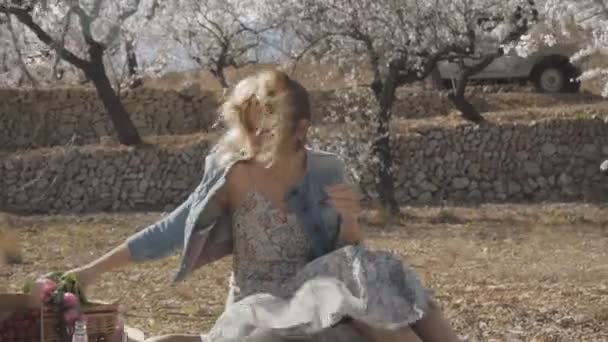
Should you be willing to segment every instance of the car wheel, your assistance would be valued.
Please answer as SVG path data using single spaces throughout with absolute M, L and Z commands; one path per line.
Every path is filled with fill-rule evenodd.
M 557 93 L 563 91 L 567 79 L 564 69 L 556 66 L 547 66 L 538 72 L 538 74 L 535 80 L 535 85 L 538 90 L 542 92 L 551 93 Z
M 550 63 L 552 64 L 547 64 L 538 69 L 533 78 L 534 85 L 538 91 L 546 93 L 553 93 L 576 92 L 580 89 L 580 82 L 574 79 L 577 77 L 576 68 L 569 63 Z

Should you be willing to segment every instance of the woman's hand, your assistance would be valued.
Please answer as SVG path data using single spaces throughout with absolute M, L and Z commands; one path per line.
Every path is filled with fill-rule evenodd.
M 97 271 L 92 267 L 88 266 L 84 266 L 67 271 L 64 275 L 74 275 L 78 281 L 81 288 L 86 290 L 86 287 L 92 284 L 97 278 Z
M 358 221 L 359 216 L 361 212 L 360 197 L 349 184 L 339 184 L 331 186 L 326 189 L 329 196 L 329 204 L 333 206 L 342 217 L 341 235 L 341 239 L 347 243 L 352 244 L 359 243 L 362 239 L 362 233 Z
M 76 268 L 66 272 L 67 275 L 71 274 L 75 275 L 83 289 L 95 282 L 102 274 L 109 271 L 126 265 L 131 262 L 130 256 L 127 243 L 123 243 L 101 257 L 84 266 Z

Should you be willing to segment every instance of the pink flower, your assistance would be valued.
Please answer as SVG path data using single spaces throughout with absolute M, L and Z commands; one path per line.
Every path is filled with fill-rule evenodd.
M 75 322 L 77 320 L 81 318 L 81 314 L 78 310 L 74 309 L 69 309 L 64 315 L 64 319 L 66 323 L 71 324 Z
M 63 297 L 63 304 L 66 306 L 71 308 L 76 307 L 79 303 L 80 302 L 79 299 L 74 293 L 66 292 Z
M 43 278 L 36 281 L 36 286 L 37 286 L 44 301 L 45 301 L 49 298 L 52 293 L 56 288 L 57 284 L 52 280 L 47 278 Z

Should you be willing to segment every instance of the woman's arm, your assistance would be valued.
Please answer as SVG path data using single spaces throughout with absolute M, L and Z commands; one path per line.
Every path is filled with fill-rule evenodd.
M 363 241 L 363 234 L 359 222 L 359 216 L 362 210 L 360 200 L 360 196 L 353 186 L 354 182 L 343 161 L 336 157 L 334 157 L 328 169 L 333 170 L 332 180 L 330 182 L 331 186 L 326 189 L 330 198 L 330 202 L 340 215 L 340 228 L 339 240 L 341 245 L 348 245 L 357 244 Z
M 341 218 L 340 223 L 340 237 L 341 244 L 356 244 L 362 242 L 363 236 L 358 220 L 361 209 L 358 196 L 350 185 L 346 184 L 337 184 L 327 188 L 327 191 L 330 198 L 329 201 L 339 214 Z
M 96 260 L 86 265 L 70 271 L 76 273 L 84 284 L 89 284 L 96 279 L 103 273 L 126 265 L 132 262 L 139 262 L 156 259 L 166 256 L 184 243 L 186 222 L 194 202 L 197 196 L 210 196 L 209 192 L 203 195 L 201 191 L 209 191 L 210 187 L 209 183 L 205 181 L 208 174 L 212 177 L 221 171 L 221 163 L 217 159 L 213 149 L 205 158 L 205 167 L 203 179 L 199 186 L 183 203 L 164 218 L 130 237 L 123 243 Z M 202 209 L 198 218 L 199 222 L 204 221 L 212 221 L 217 210 L 208 207 Z M 225 206 L 225 192 L 222 187 L 214 196 L 220 207 Z
M 350 245 L 357 244 L 363 242 L 363 234 L 360 226 L 356 217 L 347 218 L 343 219 L 340 229 L 340 240 L 345 244 Z
M 86 265 L 79 267 L 68 272 L 75 274 L 81 283 L 85 286 L 91 284 L 102 274 L 111 270 L 125 266 L 132 262 L 139 262 L 161 258 L 171 252 L 181 243 L 183 243 L 185 222 L 190 210 L 192 195 L 185 202 L 164 218 L 130 237 L 126 241 L 99 258 Z
M 127 242 L 126 241 L 101 257 L 86 265 L 72 270 L 68 272 L 74 274 L 84 287 L 96 281 L 96 279 L 104 273 L 114 269 L 122 267 L 132 262 Z

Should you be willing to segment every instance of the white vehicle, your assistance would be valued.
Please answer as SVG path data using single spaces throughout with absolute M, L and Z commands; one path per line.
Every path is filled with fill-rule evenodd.
M 479 81 L 495 81 L 522 82 L 531 81 L 538 91 L 549 93 L 578 92 L 581 83 L 575 79 L 580 75 L 580 70 L 569 61 L 570 56 L 578 50 L 575 44 L 569 45 L 556 45 L 552 47 L 544 47 L 538 51 L 526 57 L 520 57 L 513 48 L 506 54 L 496 59 L 482 71 L 470 77 L 470 80 Z M 458 78 L 459 68 L 456 63 L 444 61 L 438 64 L 438 71 L 444 84 L 451 87 L 452 80 Z M 468 65 L 473 64 L 477 61 L 474 57 L 464 62 Z

